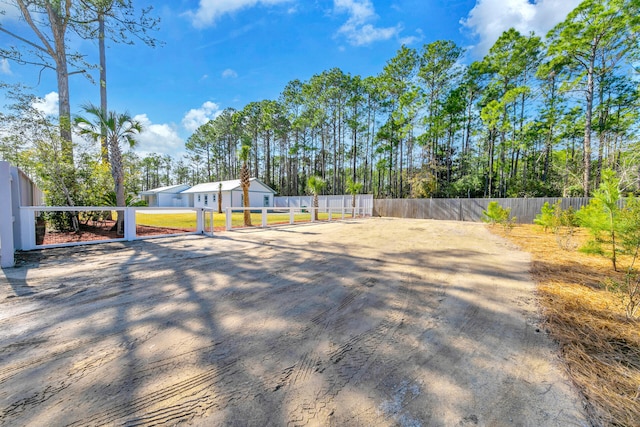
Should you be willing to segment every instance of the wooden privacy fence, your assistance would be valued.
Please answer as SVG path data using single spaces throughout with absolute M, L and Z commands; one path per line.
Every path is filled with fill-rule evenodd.
M 542 197 L 540 198 L 484 198 L 464 199 L 460 198 L 452 199 L 375 199 L 373 205 L 373 216 L 408 218 L 464 221 L 477 222 L 482 221 L 482 212 L 487 209 L 489 202 L 496 201 L 504 208 L 511 208 L 511 215 L 516 217 L 516 223 L 532 223 L 534 219 L 541 211 L 542 206 L 547 202 L 552 205 L 561 199 L 561 205 L 563 210 L 571 207 L 576 210 L 589 203 L 590 198 L 586 197 L 563 198 L 557 197 Z

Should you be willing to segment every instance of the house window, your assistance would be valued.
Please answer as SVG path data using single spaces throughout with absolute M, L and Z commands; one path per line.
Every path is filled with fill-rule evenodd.
M 204 196 L 204 206 L 208 206 L 208 196 L 206 193 Z
M 215 203 L 217 200 L 217 196 L 216 194 L 212 194 L 212 203 Z
M 263 206 L 265 207 L 269 207 L 269 197 L 268 195 L 264 195 L 263 198 Z
M 202 202 L 201 201 L 201 195 L 199 194 L 198 193 L 197 198 L 198 203 Z

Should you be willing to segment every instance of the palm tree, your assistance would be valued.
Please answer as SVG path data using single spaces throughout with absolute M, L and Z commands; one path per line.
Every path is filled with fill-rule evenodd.
M 90 103 L 82 107 L 85 112 L 91 116 L 91 120 L 83 117 L 76 117 L 75 123 L 78 134 L 89 137 L 96 142 L 101 141 L 102 129 L 106 129 L 106 138 L 108 150 L 108 158 L 111 169 L 111 174 L 114 181 L 114 188 L 116 196 L 116 203 L 118 207 L 126 206 L 124 182 L 124 171 L 120 144 L 126 142 L 132 148 L 136 142 L 134 136 L 143 131 L 140 123 L 132 119 L 128 113 L 119 114 L 113 111 L 107 112 Z M 124 211 L 118 211 L 116 227 L 118 235 L 124 235 Z
M 324 189 L 326 182 L 319 176 L 313 175 L 308 178 L 307 184 L 307 191 L 313 194 L 314 219 L 318 221 L 318 209 L 319 205 L 318 200 L 318 194 Z
M 243 195 L 243 204 L 245 208 L 250 206 L 249 194 L 250 178 L 250 174 L 248 164 L 251 146 L 246 140 L 243 140 L 242 146 L 238 152 L 238 156 L 242 163 L 240 174 L 240 178 Z M 245 209 L 244 212 L 244 226 L 251 226 L 251 213 L 249 209 Z
M 352 208 L 355 208 L 356 203 L 356 195 L 361 191 L 363 187 L 363 183 L 354 182 L 350 177 L 347 182 L 347 184 L 346 189 L 348 193 L 352 195 Z M 354 217 L 355 215 L 355 209 L 354 210 Z

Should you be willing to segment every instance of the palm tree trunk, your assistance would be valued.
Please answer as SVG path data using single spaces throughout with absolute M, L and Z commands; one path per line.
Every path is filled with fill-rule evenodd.
M 314 192 L 313 199 L 314 215 L 314 219 L 317 221 L 319 217 L 318 214 L 319 203 L 318 198 L 318 194 Z
M 243 202 L 245 208 L 249 208 L 250 206 L 249 193 L 250 179 L 248 167 L 246 161 L 244 161 L 241 170 L 241 184 L 243 192 Z M 245 209 L 244 210 L 244 226 L 251 226 L 251 213 L 249 209 Z
M 112 176 L 114 180 L 116 197 L 116 205 L 123 208 L 126 204 L 124 184 L 124 174 L 122 168 L 122 162 L 119 141 L 115 141 L 111 141 L 110 146 L 110 157 L 112 173 Z M 116 231 L 117 235 L 124 235 L 124 211 L 117 211 Z

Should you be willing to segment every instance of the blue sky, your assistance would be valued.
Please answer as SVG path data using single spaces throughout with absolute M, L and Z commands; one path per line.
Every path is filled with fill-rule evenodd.
M 109 108 L 135 116 L 146 128 L 135 151 L 141 154 L 152 152 L 179 157 L 184 151 L 184 142 L 196 128 L 229 107 L 240 109 L 250 102 L 277 98 L 287 82 L 294 79 L 307 80 L 313 75 L 335 67 L 353 75 L 376 75 L 403 44 L 416 48 L 437 40 L 451 40 L 468 49 L 466 62 L 481 58 L 504 30 L 513 27 L 524 33 L 531 31 L 543 35 L 580 2 L 573 0 L 352 0 L 133 0 L 137 8 L 153 5 L 155 14 L 161 18 L 159 30 L 153 35 L 164 44 L 153 49 L 139 42 L 132 46 L 108 43 L 107 60 Z M 57 92 L 54 73 L 0 59 L 0 81 L 21 82 L 42 98 L 41 109 L 56 112 Z M 79 114 L 81 105 L 88 102 L 99 103 L 99 88 L 77 74 L 71 78 L 71 109 Z M 7 14 L 0 18 L 2 25 L 30 38 L 32 33 L 17 17 L 17 11 L 3 0 L 0 4 Z M 96 43 L 74 39 L 70 43 L 81 52 L 97 56 Z M 5 33 L 0 33 L 0 46 L 7 46 L 13 42 Z

